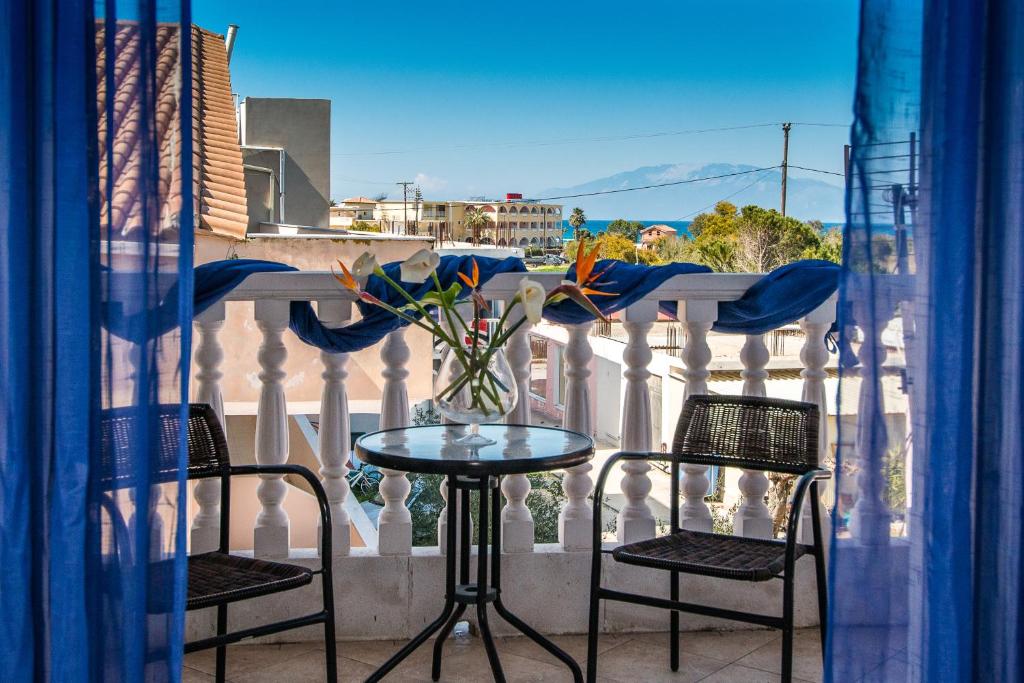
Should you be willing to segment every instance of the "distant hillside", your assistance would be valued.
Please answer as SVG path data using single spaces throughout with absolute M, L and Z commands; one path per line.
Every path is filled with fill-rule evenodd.
M 619 217 L 636 220 L 671 220 L 687 218 L 725 198 L 739 206 L 754 204 L 769 208 L 779 208 L 781 173 L 778 169 L 676 186 L 562 200 L 567 217 L 572 206 L 581 206 L 589 217 L 610 219 Z M 643 167 L 570 187 L 550 188 L 536 193 L 538 197 L 558 196 L 636 187 L 752 170 L 755 166 L 716 163 L 701 166 L 674 164 Z M 803 220 L 817 219 L 826 222 L 843 221 L 844 193 L 841 187 L 814 179 L 793 176 L 791 171 L 788 185 L 787 214 Z

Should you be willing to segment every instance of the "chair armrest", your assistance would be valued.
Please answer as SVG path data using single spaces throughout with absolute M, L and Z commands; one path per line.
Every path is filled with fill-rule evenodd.
M 624 460 L 672 460 L 671 454 L 658 452 L 628 451 L 620 451 L 615 453 L 604 463 L 596 481 L 593 496 L 593 548 L 595 552 L 600 553 L 600 541 L 602 525 L 601 518 L 603 493 L 606 480 L 613 466 L 618 462 Z
M 227 472 L 232 476 L 237 475 L 293 474 L 302 477 L 310 486 L 318 502 L 321 519 L 321 554 L 325 568 L 329 568 L 332 549 L 332 532 L 331 513 L 326 493 L 319 479 L 307 468 L 298 465 L 288 464 L 280 465 L 232 465 Z
M 795 486 L 791 510 L 787 525 L 787 544 L 796 537 L 797 527 L 807 491 L 811 485 L 821 480 L 829 480 L 832 476 L 832 471 L 820 468 L 806 472 L 798 478 Z

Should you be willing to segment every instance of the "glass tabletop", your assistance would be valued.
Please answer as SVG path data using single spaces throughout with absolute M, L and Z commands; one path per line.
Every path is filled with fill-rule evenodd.
M 424 473 L 461 474 L 476 476 L 512 474 L 552 470 L 580 465 L 593 457 L 593 440 L 581 433 L 550 427 L 493 424 L 479 426 L 480 434 L 496 443 L 477 447 L 455 443 L 468 433 L 469 428 L 461 425 L 439 425 L 417 426 L 380 431 L 361 436 L 355 443 L 356 453 L 360 460 L 379 467 L 404 471 Z

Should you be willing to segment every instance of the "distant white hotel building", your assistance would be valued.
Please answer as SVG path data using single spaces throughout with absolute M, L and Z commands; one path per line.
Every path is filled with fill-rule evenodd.
M 510 193 L 502 200 L 386 200 L 378 201 L 364 197 L 347 198 L 331 210 L 331 226 L 340 228 L 349 227 L 358 221 L 369 222 L 380 226 L 384 232 L 412 235 L 431 235 L 442 241 L 469 241 L 474 237 L 464 221 L 467 211 L 480 208 L 488 218 L 487 225 L 479 230 L 480 244 L 503 246 L 560 248 L 562 240 L 562 205 L 542 203 L 524 200 L 520 194 Z

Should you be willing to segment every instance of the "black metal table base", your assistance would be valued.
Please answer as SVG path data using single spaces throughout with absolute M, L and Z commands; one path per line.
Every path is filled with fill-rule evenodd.
M 440 615 L 369 677 L 368 682 L 379 681 L 437 632 L 433 649 L 431 673 L 434 682 L 440 679 L 443 644 L 469 605 L 475 605 L 479 630 L 495 681 L 504 682 L 505 678 L 489 625 L 487 609 L 489 602 L 503 619 L 568 666 L 576 683 L 583 683 L 582 671 L 574 659 L 507 609 L 501 601 L 500 574 L 501 533 L 500 512 L 501 497 L 496 476 L 470 477 L 449 475 L 447 484 L 449 507 L 446 541 L 446 580 L 445 603 Z M 477 579 L 475 583 L 470 583 L 470 492 L 479 491 L 478 525 L 479 529 Z M 458 552 L 456 545 L 456 528 L 458 524 L 460 537 Z M 458 557 L 458 584 L 456 580 L 456 553 Z M 489 549 L 487 539 L 489 526 L 491 530 Z

